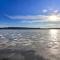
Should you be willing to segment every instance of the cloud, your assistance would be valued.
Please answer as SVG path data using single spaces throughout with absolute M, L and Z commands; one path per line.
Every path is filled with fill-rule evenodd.
M 52 11 L 55 13 L 56 13 L 60 12 L 57 10 Z
M 14 16 L 4 15 L 7 17 L 11 19 L 24 19 L 29 20 L 27 19 L 34 20 L 44 20 L 48 18 L 48 16 L 42 15 L 33 15 L 27 16 L 29 15 L 25 16 Z
M 54 17 L 58 20 L 60 20 L 60 13 L 58 13 L 59 11 L 58 10 L 54 10 L 53 12 L 46 15 L 45 14 L 43 15 L 27 15 L 23 16 L 19 15 L 13 15 L 13 16 L 5 14 L 6 17 L 10 19 L 17 20 L 38 20 L 43 21 L 41 20 L 48 21 L 49 18 L 49 22 L 51 18 L 51 20 L 55 18 Z M 47 10 L 44 10 L 45 13 Z
M 49 12 L 47 11 L 49 10 L 45 9 L 41 11 L 44 13 Z
M 3 27 L 8 27 L 8 25 L 4 24 L 0 24 L 0 28 Z

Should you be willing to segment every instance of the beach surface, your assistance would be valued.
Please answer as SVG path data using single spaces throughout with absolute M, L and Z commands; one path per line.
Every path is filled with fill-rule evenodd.
M 40 29 L 34 30 L 36 29 L 26 30 L 28 29 L 22 30 L 24 29 L 18 30 L 19 29 L 14 30 L 10 29 L 12 30 L 6 30 L 2 29 L 1 31 L 0 29 L 0 60 L 60 60 L 60 30 L 58 29 L 47 29 L 45 30 L 41 29 L 40 31 Z

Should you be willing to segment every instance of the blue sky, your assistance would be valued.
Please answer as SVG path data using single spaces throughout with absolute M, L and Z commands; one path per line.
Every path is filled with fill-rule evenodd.
M 60 27 L 59 23 L 60 23 L 59 19 L 60 19 L 59 17 L 58 21 L 49 20 L 49 18 L 48 20 L 49 16 L 54 15 L 56 15 L 60 17 L 60 0 L 0 0 L 0 27 L 11 26 L 13 27 L 16 26 L 22 27 L 20 26 L 27 27 L 53 27 L 51 26 L 56 27 Z

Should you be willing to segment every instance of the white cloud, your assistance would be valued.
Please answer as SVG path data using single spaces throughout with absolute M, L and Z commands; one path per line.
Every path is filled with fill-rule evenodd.
M 0 24 L 0 28 L 3 27 L 8 27 L 8 25 L 4 24 Z
M 42 15 L 37 15 L 25 16 L 14 16 L 4 15 L 7 17 L 11 19 L 24 19 L 29 20 L 27 19 L 36 20 L 43 20 L 47 19 L 48 16 Z
M 55 13 L 56 13 L 60 12 L 57 10 L 52 11 Z
M 49 14 L 49 15 L 26 15 L 26 16 L 9 16 L 9 15 L 4 15 L 10 19 L 13 19 L 13 20 L 20 20 L 21 18 L 22 20 L 34 20 L 35 21 L 35 20 L 40 20 L 40 23 L 41 21 L 51 21 L 52 20 L 52 21 L 55 21 L 56 20 L 56 21 L 59 21 L 60 20 L 60 13 L 55 14 L 55 13 Z M 58 12 L 56 9 L 55 12 Z M 57 18 L 55 19 L 55 18 Z M 52 19 L 50 20 L 50 19 Z M 54 20 L 53 19 L 54 19 Z M 57 20 L 56 19 L 57 19 Z
M 47 11 L 49 10 L 45 9 L 41 11 L 44 13 L 49 12 Z

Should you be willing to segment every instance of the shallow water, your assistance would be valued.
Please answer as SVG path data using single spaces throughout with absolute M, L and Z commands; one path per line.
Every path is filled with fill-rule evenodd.
M 32 30 L 0 30 L 0 60 L 5 60 L 3 59 L 8 60 L 6 59 L 11 60 L 60 60 L 60 30 L 58 29 L 43 30 L 34 30 L 30 29 Z

